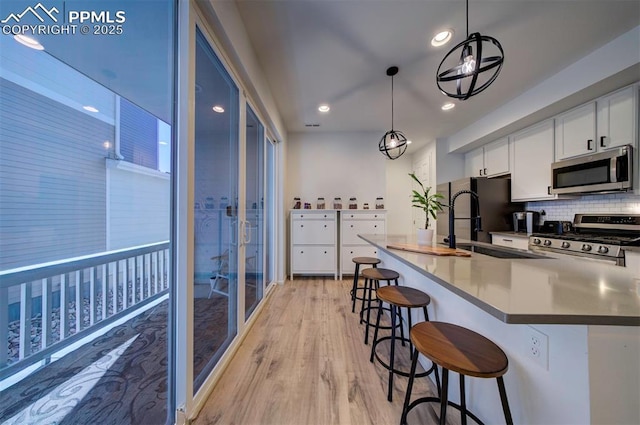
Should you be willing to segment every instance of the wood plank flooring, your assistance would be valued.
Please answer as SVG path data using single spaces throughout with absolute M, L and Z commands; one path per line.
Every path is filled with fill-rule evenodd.
M 337 281 L 321 278 L 300 278 L 276 288 L 257 322 L 251 330 L 198 416 L 193 423 L 197 425 L 211 424 L 262 425 L 364 425 L 399 424 L 408 379 L 400 376 L 394 379 L 393 402 L 387 402 L 388 372 L 376 362 L 369 363 L 370 345 L 364 346 L 364 325 L 359 324 L 358 313 L 352 313 L 349 292 L 352 280 Z M 421 404 L 409 416 L 409 424 L 437 424 L 430 404 Z M 428 378 L 420 378 L 415 381 L 412 399 L 433 394 L 434 386 Z M 396 349 L 398 365 L 409 371 L 409 348 Z M 388 353 L 389 345 L 379 344 L 378 353 Z

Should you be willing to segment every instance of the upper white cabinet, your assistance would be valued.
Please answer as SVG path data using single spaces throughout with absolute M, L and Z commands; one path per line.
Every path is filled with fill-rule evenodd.
M 556 151 L 555 156 L 556 160 L 572 157 L 591 152 L 595 152 L 597 148 L 596 143 L 596 105 L 594 101 L 590 103 L 579 107 L 557 116 L 555 119 L 555 135 Z
M 511 193 L 512 201 L 521 201 L 551 199 L 556 199 L 555 195 L 549 195 L 549 187 L 551 183 L 550 165 L 554 159 L 554 119 L 549 119 L 520 131 L 510 136 L 512 162 L 511 183 Z
M 638 118 L 637 105 L 638 87 L 634 85 L 598 99 L 597 104 L 597 140 L 599 149 L 606 149 L 620 146 L 630 144 L 636 147 L 637 135 Z
M 637 86 L 633 85 L 571 110 L 555 117 L 555 161 L 600 151 L 627 144 L 636 145 L 637 123 Z
M 510 170 L 509 163 L 509 147 L 508 138 L 503 138 L 469 152 L 465 156 L 465 175 L 468 177 L 491 177 L 508 174 Z

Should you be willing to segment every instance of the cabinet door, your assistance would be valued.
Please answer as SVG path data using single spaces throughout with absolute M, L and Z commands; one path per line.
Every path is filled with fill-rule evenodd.
M 484 175 L 488 177 L 496 176 L 506 174 L 508 174 L 510 170 L 509 165 L 509 149 L 508 138 L 504 138 L 488 144 L 484 148 Z
M 335 255 L 336 251 L 334 246 L 294 246 L 292 249 L 292 273 L 335 273 Z
M 355 270 L 355 265 L 352 260 L 353 258 L 358 257 L 371 257 L 378 258 L 378 249 L 372 245 L 368 244 L 363 246 L 347 246 L 342 248 L 341 253 L 341 267 L 342 273 L 347 274 L 353 274 Z M 360 265 L 360 271 L 371 266 Z
M 292 228 L 293 233 L 292 238 L 292 244 L 333 244 L 335 241 L 335 221 L 325 220 L 294 220 Z
M 470 151 L 465 154 L 465 177 L 478 177 L 484 175 L 484 151 L 482 147 L 474 150 Z
M 555 130 L 556 160 L 572 157 L 591 152 L 597 151 L 596 140 L 596 110 L 595 101 L 580 107 L 567 112 L 556 117 L 555 126 Z
M 508 235 L 492 234 L 492 244 L 500 246 L 509 247 L 518 249 L 527 250 L 528 246 L 529 239 L 530 238 L 526 237 Z
M 554 155 L 554 130 L 553 119 L 532 126 L 511 136 L 511 148 L 513 160 L 513 165 L 511 185 L 511 193 L 512 201 L 520 201 L 538 199 L 551 199 L 556 196 L 549 195 L 548 190 L 551 183 L 551 176 L 550 165 L 553 161 Z
M 635 137 L 637 125 L 636 100 L 637 86 L 632 86 L 604 97 L 597 101 L 597 108 L 598 148 L 601 150 L 628 144 L 635 145 Z
M 342 245 L 357 244 L 365 244 L 367 243 L 356 235 L 360 234 L 384 234 L 385 231 L 384 220 L 346 220 L 343 222 L 342 237 Z

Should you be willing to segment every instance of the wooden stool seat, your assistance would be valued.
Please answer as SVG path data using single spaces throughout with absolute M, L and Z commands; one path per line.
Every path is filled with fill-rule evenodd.
M 410 338 L 415 348 L 403 411 L 400 423 L 406 424 L 408 412 L 420 403 L 427 402 L 438 402 L 440 406 L 439 425 L 445 425 L 447 407 L 451 406 L 460 411 L 462 425 L 464 425 L 468 416 L 479 424 L 483 423 L 473 413 L 467 410 L 465 392 L 465 376 L 496 379 L 506 423 L 512 425 L 513 421 L 508 403 L 503 377 L 508 368 L 508 359 L 504 351 L 489 339 L 473 331 L 454 324 L 441 322 L 423 322 L 414 326 L 410 331 Z M 422 354 L 434 363 L 442 367 L 442 388 L 437 397 L 424 397 L 411 402 L 411 391 L 418 358 L 418 354 Z M 460 404 L 448 400 L 448 371 L 453 371 L 459 373 L 460 387 Z
M 378 264 L 382 261 L 380 259 L 373 257 L 356 257 L 352 258 L 353 263 L 364 265 L 373 265 Z
M 368 279 L 379 281 L 380 280 L 394 280 L 400 277 L 399 273 L 393 270 L 382 268 L 368 268 L 361 272 L 362 276 Z
M 426 306 L 430 304 L 431 300 L 430 296 L 419 290 L 413 288 L 402 286 L 387 286 L 377 289 L 377 295 L 380 300 L 387 303 L 392 304 L 398 307 L 411 308 L 417 308 Z

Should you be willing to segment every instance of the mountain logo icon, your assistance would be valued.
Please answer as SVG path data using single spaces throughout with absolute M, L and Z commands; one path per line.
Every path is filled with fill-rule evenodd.
M 54 13 L 58 15 L 59 11 L 55 6 L 48 10 L 42 3 L 37 3 L 34 7 L 28 6 L 22 13 L 16 14 L 12 13 L 8 15 L 5 19 L 1 20 L 0 23 L 5 24 L 12 20 L 16 23 L 19 23 L 24 16 L 30 13 L 38 19 L 42 23 L 46 22 L 43 16 L 48 16 L 53 22 L 57 23 L 58 20 Z

